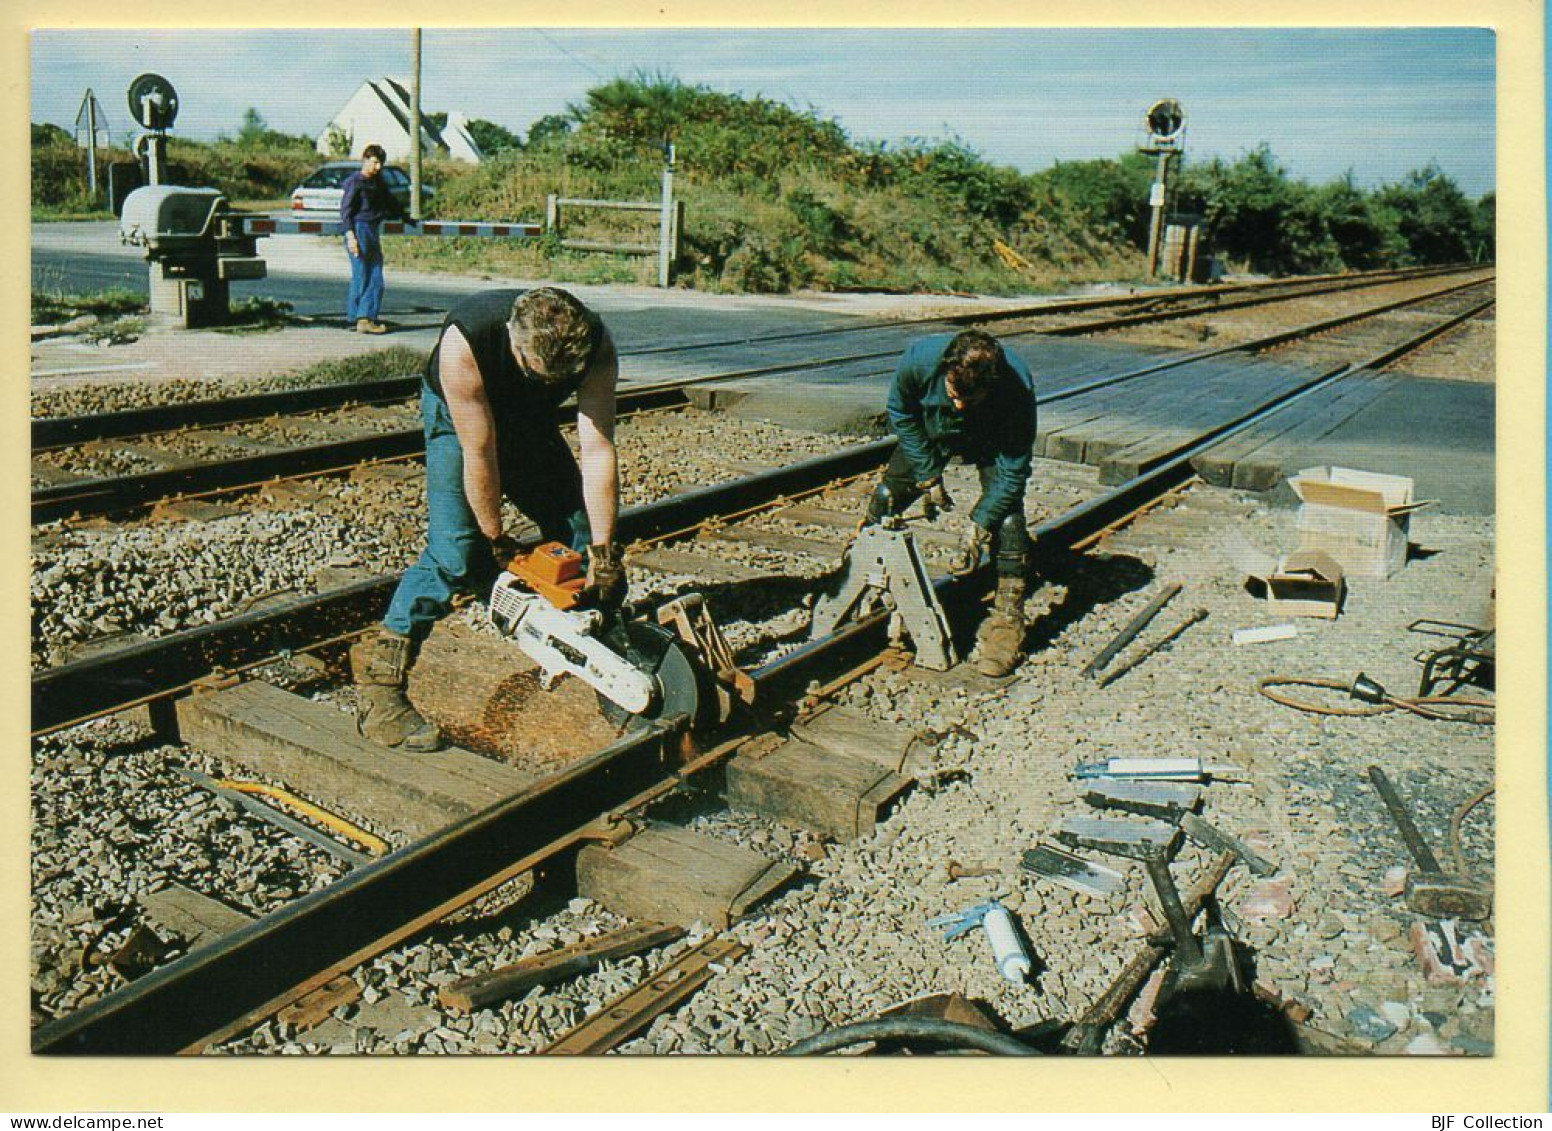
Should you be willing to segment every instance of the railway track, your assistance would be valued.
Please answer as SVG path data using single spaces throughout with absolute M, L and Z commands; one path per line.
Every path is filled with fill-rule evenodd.
M 884 636 L 883 618 L 875 617 L 836 635 L 794 648 L 747 673 L 763 710 L 686 754 L 682 741 L 691 719 L 666 717 L 485 810 L 355 872 L 347 878 L 130 984 L 94 1005 L 35 1031 L 35 1052 L 144 1053 L 192 1050 L 231 1034 L 519 875 L 543 868 L 587 842 L 619 838 L 619 818 L 663 799 L 691 780 L 736 757 L 747 744 L 789 723 L 806 687 L 877 655 Z M 34 727 L 40 733 L 137 702 L 163 701 L 214 669 L 228 672 L 347 635 L 375 616 L 393 579 L 386 578 L 38 675 L 33 682 Z M 1381 369 L 1471 314 L 1468 309 L 1441 319 L 1424 333 L 1297 380 L 1183 438 L 1163 437 L 1128 479 L 1032 527 L 1039 554 L 1051 558 L 1079 549 L 1190 478 L 1208 453 L 1361 374 Z M 877 468 L 893 446 L 887 439 L 756 477 L 637 507 L 622 517 L 622 537 L 639 542 L 681 535 Z M 950 606 L 975 599 L 977 582 L 941 579 L 937 588 Z
M 336 473 L 371 462 L 411 459 L 424 449 L 419 427 L 393 427 L 395 420 L 414 423 L 406 411 L 394 416 L 392 406 L 413 393 L 417 379 L 406 378 L 357 386 L 323 388 L 84 417 L 34 421 L 34 453 L 59 453 L 85 445 L 102 450 L 101 459 L 158 464 L 154 469 L 101 478 L 83 478 L 67 466 L 35 464 L 34 477 L 61 480 L 32 490 L 33 523 L 122 513 L 172 498 L 205 498 L 283 478 Z M 1230 293 L 1170 301 L 1149 297 L 1131 303 L 1147 307 L 1140 312 L 1054 324 L 1051 316 L 1122 302 L 1116 299 L 1090 300 L 974 318 L 975 323 L 994 322 L 1004 340 L 1030 335 L 1079 336 L 1395 282 L 1430 278 L 1443 272 L 1430 271 L 1381 274 L 1377 277 L 1321 279 L 1295 287 L 1229 288 Z M 843 329 L 865 347 L 825 357 L 797 356 L 751 368 L 729 369 L 718 366 L 690 377 L 624 386 L 618 401 L 624 415 L 687 405 L 691 388 L 795 372 L 822 372 L 846 380 L 875 378 L 889 371 L 878 364 L 899 355 L 902 327 L 950 326 L 949 320 Z M 340 410 L 357 403 L 356 414 L 372 413 L 364 428 L 345 420 L 312 425 L 356 434 L 322 443 L 280 448 L 251 429 L 225 433 L 218 429 L 301 411 Z M 1395 309 L 1397 304 L 1380 304 L 1363 313 L 1229 347 L 1188 353 L 1175 364 L 1235 351 L 1250 354 L 1341 324 Z M 1155 371 L 1147 370 L 1096 377 L 1077 388 L 1042 392 L 1045 397 L 1067 398 Z M 237 448 L 237 455 L 199 463 L 176 451 L 179 444 L 207 449 Z M 172 450 L 160 450 L 148 441 L 159 436 Z M 749 343 L 707 343 L 690 350 Z M 778 336 L 759 340 L 759 345 L 789 340 Z M 865 342 L 882 332 L 885 340 Z
M 1064 301 L 988 313 L 903 320 L 865 320 L 836 327 L 731 339 L 725 338 L 622 349 L 622 360 L 667 354 L 681 356 L 704 350 L 851 335 L 864 331 L 908 327 L 969 325 L 1068 315 L 1104 308 L 1129 307 L 1142 311 L 1142 319 L 1166 312 L 1180 316 L 1214 312 L 1226 296 L 1261 296 L 1253 302 L 1270 302 L 1452 273 L 1466 268 L 1423 268 L 1254 282 Z M 34 418 L 30 443 L 34 454 L 105 440 L 130 438 L 143 439 L 165 432 L 267 420 L 281 416 L 357 406 L 390 404 L 411 400 L 419 393 L 418 375 L 183 403 L 88 415 Z

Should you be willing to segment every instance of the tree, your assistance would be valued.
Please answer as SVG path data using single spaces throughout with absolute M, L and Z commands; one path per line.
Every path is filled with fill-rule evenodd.
M 466 128 L 480 150 L 484 155 L 491 156 L 504 151 L 520 149 L 522 144 L 518 136 L 499 124 L 482 119 L 470 119 L 467 123 Z
M 71 144 L 73 140 L 70 133 L 58 126 L 48 123 L 31 123 L 31 146 Z
M 265 120 L 256 108 L 250 106 L 244 113 L 242 125 L 236 139 L 238 146 L 245 149 L 254 149 L 262 146 L 269 131 Z
M 563 139 L 571 133 L 574 124 L 567 115 L 551 114 L 542 117 L 534 122 L 529 128 L 527 136 L 527 145 L 531 147 L 541 147 L 555 141 Z
M 1285 260 L 1284 225 L 1288 210 L 1293 203 L 1291 190 L 1285 172 L 1264 142 L 1230 166 L 1217 159 L 1189 170 L 1182 176 L 1181 206 L 1187 207 L 1196 202 L 1218 249 L 1229 256 L 1247 260 L 1256 271 L 1277 271 Z
M 1379 204 L 1390 211 L 1412 262 L 1422 265 L 1457 263 L 1472 260 L 1475 250 L 1478 215 L 1453 180 L 1433 163 L 1424 168 L 1410 172 L 1400 185 L 1386 186 L 1378 195 Z

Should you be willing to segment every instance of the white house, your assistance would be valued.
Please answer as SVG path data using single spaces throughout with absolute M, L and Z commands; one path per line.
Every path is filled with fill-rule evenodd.
M 410 95 L 406 86 L 395 79 L 385 77 L 363 83 L 319 135 L 315 146 L 320 154 L 329 155 L 336 152 L 335 137 L 341 135 L 348 140 L 348 157 L 359 158 L 365 146 L 374 143 L 382 146 L 390 162 L 407 162 L 410 155 Z M 423 116 L 421 126 L 421 153 L 440 154 L 456 160 L 479 163 L 483 156 L 467 129 L 467 117 L 453 111 L 448 117 L 447 127 L 439 133 Z

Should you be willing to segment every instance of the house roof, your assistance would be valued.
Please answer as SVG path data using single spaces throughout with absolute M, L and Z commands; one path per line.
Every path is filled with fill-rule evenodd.
M 410 133 L 409 108 L 410 104 L 410 94 L 401 84 L 390 78 L 385 77 L 375 82 L 370 80 L 365 84 L 376 94 L 408 137 Z M 421 121 L 422 129 L 437 147 L 445 153 L 450 148 L 434 124 L 423 115 Z

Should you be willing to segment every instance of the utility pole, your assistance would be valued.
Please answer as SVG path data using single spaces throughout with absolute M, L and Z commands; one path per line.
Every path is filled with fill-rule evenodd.
M 411 139 L 410 162 L 411 189 L 410 208 L 411 218 L 418 222 L 421 218 L 421 188 L 422 178 L 421 155 L 421 29 L 415 27 L 412 31 L 412 80 L 410 126 Z
M 76 141 L 79 146 L 82 116 L 86 117 L 88 187 L 91 200 L 96 201 L 98 188 L 97 167 L 97 133 L 99 129 L 99 105 L 92 88 L 87 88 L 82 105 L 75 119 Z

